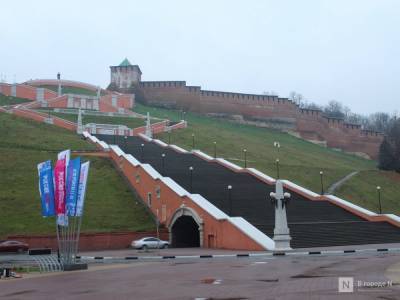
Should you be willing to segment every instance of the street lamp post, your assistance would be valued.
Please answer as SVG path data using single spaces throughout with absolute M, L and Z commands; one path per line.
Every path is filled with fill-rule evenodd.
M 320 171 L 320 175 L 321 189 L 321 195 L 325 194 L 324 193 L 323 177 L 323 171 Z
M 229 212 L 230 217 L 232 214 L 232 201 L 231 197 L 232 185 L 228 185 L 227 190 L 228 188 L 228 196 Z
M 276 147 L 279 155 L 280 143 L 276 141 L 274 143 L 274 147 Z
M 214 141 L 214 158 L 216 158 L 217 152 L 217 143 L 218 142 Z
M 145 146 L 142 142 L 141 147 L 141 159 L 143 163 L 144 155 L 144 146 Z
M 165 176 L 165 155 L 166 157 L 165 153 L 162 153 L 161 157 L 162 155 L 162 175 Z
M 186 113 L 187 112 L 183 111 L 183 121 L 187 120 L 186 119 Z
M 127 146 L 127 137 L 125 134 L 124 139 L 124 145 L 126 149 Z
M 281 178 L 280 177 L 279 166 L 279 159 L 276 159 L 276 165 L 277 175 L 277 179 Z
M 244 157 L 244 167 L 247 168 L 247 149 L 243 149 Z
M 168 134 L 168 144 L 171 144 L 171 130 L 169 127 Z
M 193 167 L 191 166 L 189 167 L 190 175 L 190 193 L 192 193 L 193 189 Z
M 196 148 L 195 147 L 195 136 L 193 132 L 192 134 L 192 149 Z
M 379 186 L 376 187 L 378 195 L 379 212 L 381 214 L 382 214 L 381 199 L 381 187 Z

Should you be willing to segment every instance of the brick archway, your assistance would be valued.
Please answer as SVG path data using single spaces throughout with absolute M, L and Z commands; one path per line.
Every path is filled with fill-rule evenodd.
M 178 237 L 172 235 L 179 233 L 183 235 L 179 238 L 188 238 L 188 244 L 197 242 L 197 237 L 188 237 L 187 234 L 198 234 L 198 246 L 203 247 L 203 231 L 204 223 L 202 219 L 195 210 L 189 207 L 182 206 L 176 210 L 172 216 L 168 226 L 169 236 L 169 241 L 172 246 Z M 183 232 L 176 228 L 181 226 L 190 227 L 186 230 Z

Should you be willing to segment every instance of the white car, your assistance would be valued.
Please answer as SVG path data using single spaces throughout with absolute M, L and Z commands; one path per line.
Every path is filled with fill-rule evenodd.
M 169 242 L 161 240 L 157 238 L 151 237 L 145 237 L 143 238 L 138 240 L 132 241 L 131 246 L 133 248 L 137 249 L 141 249 L 146 250 L 152 248 L 162 248 L 164 249 L 169 247 Z

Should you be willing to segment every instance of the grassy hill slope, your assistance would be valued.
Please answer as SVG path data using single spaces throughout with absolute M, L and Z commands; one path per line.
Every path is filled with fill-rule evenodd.
M 91 150 L 93 146 L 81 139 L 74 133 L 57 127 L 15 117 L 4 113 L 0 113 L 0 237 L 15 234 L 32 234 L 55 233 L 55 227 L 54 218 L 42 218 L 40 212 L 40 203 L 36 165 L 40 162 L 49 159 L 55 160 L 58 151 L 68 148 L 74 150 Z M 129 230 L 146 230 L 153 229 L 153 222 L 143 206 L 134 197 L 122 179 L 116 172 L 109 160 L 101 158 L 83 157 L 83 161 L 90 160 L 91 164 L 87 192 L 85 212 L 82 228 L 83 232 L 95 232 Z
M 86 115 L 82 115 L 83 124 L 91 123 L 106 124 L 112 124 L 125 125 L 130 128 L 140 127 L 145 125 L 145 121 L 144 119 L 129 117 L 116 117 L 102 116 Z M 50 114 L 59 117 L 76 123 L 78 116 L 75 114 L 71 114 L 54 112 L 50 111 Z M 41 110 L 46 113 L 49 111 Z
M 214 141 L 217 141 L 217 156 L 225 158 L 239 165 L 244 166 L 244 158 L 243 149 L 247 149 L 247 166 L 255 168 L 273 177 L 277 175 L 276 158 L 280 159 L 280 178 L 288 179 L 317 193 L 321 192 L 320 170 L 324 171 L 323 182 L 325 190 L 332 184 L 353 171 L 361 171 L 359 175 L 354 177 L 337 191 L 337 195 L 377 212 L 377 203 L 376 186 L 380 185 L 382 189 L 382 204 L 384 211 L 400 214 L 400 177 L 392 172 L 383 172 L 376 169 L 376 162 L 320 146 L 278 131 L 247 125 L 243 125 L 223 120 L 219 120 L 191 113 L 185 113 L 188 124 L 188 129 L 171 132 L 171 142 L 187 149 L 192 149 L 192 134 L 195 134 L 195 148 L 214 156 Z M 182 114 L 178 111 L 158 108 L 137 104 L 135 111 L 141 113 L 150 112 L 151 116 L 180 120 Z M 168 133 L 157 136 L 168 143 Z M 279 150 L 273 146 L 275 141 L 279 142 L 281 146 Z
M 96 96 L 97 94 L 97 92 L 88 89 L 76 87 L 68 86 L 62 86 L 62 93 L 65 94 L 71 93 L 72 94 L 76 94 L 92 96 Z M 56 85 L 41 85 L 40 87 L 46 88 L 55 92 L 58 92 L 58 86 Z M 101 95 L 104 95 L 104 92 L 101 92 Z
M 32 101 L 28 99 L 15 97 L 11 96 L 7 96 L 3 94 L 0 93 L 0 106 L 2 106 L 18 104 L 29 102 L 31 102 Z

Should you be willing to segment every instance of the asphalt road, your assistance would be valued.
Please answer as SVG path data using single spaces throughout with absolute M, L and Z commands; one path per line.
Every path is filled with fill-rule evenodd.
M 215 259 L 202 259 L 174 260 L 158 262 L 133 262 L 126 264 L 112 264 L 90 265 L 89 270 L 32 276 L 21 279 L 0 280 L 0 299 L 166 299 L 361 299 L 400 299 L 400 253 L 375 253 L 373 254 L 356 254 L 337 256 L 274 257 Z M 353 293 L 338 293 L 338 277 L 353 277 L 355 286 Z M 385 282 L 392 281 L 392 286 L 378 287 L 358 287 L 358 282 Z

